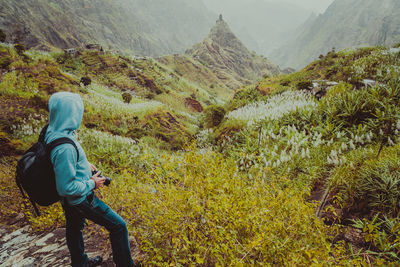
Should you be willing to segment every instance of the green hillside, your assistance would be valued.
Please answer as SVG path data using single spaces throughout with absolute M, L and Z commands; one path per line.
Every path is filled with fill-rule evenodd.
M 279 49 L 269 54 L 273 61 L 284 67 L 302 68 L 321 54 L 325 54 L 333 47 L 340 50 L 352 47 L 387 46 L 391 46 L 398 42 L 400 38 L 399 25 L 400 27 L 400 2 L 396 0 L 384 0 L 380 1 L 372 0 L 335 0 L 324 13 L 316 17 L 311 17 L 303 26 L 298 29 L 296 34 Z
M 51 50 L 55 48 L 67 49 L 97 42 L 107 48 L 123 51 L 128 51 L 133 54 L 152 56 L 156 56 L 179 52 L 183 52 L 186 48 L 201 40 L 202 36 L 206 34 L 212 24 L 215 15 L 208 10 L 201 1 L 193 0 L 169 0 L 168 2 L 161 0 L 150 1 L 146 0 L 67 0 L 63 1 L 45 0 L 3 0 L 0 5 L 0 26 L 8 35 L 7 43 L 21 43 L 30 48 L 45 50 Z
M 85 105 L 85 114 L 79 137 L 89 159 L 114 180 L 112 186 L 100 189 L 99 196 L 126 219 L 130 233 L 138 243 L 135 254 L 144 265 L 201 266 L 249 265 L 282 266 L 395 266 L 399 261 L 399 207 L 400 111 L 398 104 L 400 97 L 400 50 L 380 47 L 329 53 L 300 71 L 292 74 L 268 78 L 237 91 L 229 101 L 215 88 L 206 87 L 201 81 L 188 81 L 189 77 L 147 58 L 134 59 L 106 52 L 84 50 L 77 56 L 18 50 L 1 44 L 0 49 L 0 127 L 0 222 L 11 227 L 32 226 L 34 231 L 45 232 L 64 225 L 61 206 L 55 205 L 43 210 L 43 216 L 35 217 L 30 206 L 23 201 L 12 177 L 18 156 L 35 141 L 48 116 L 46 104 L 50 95 L 58 91 L 71 91 L 81 94 Z M 205 106 L 204 113 L 199 113 L 184 103 L 187 96 Z M 78 82 L 82 76 L 91 77 L 92 84 L 85 87 Z M 123 92 L 133 97 L 130 103 L 124 103 Z M 22 210 L 23 217 L 14 222 Z

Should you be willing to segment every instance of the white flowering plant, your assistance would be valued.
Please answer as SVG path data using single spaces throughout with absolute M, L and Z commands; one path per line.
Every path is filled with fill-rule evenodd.
M 309 95 L 302 92 L 294 91 L 287 91 L 280 94 L 278 94 L 271 97 L 266 101 L 258 102 L 250 104 L 238 109 L 231 112 L 227 114 L 227 119 L 234 119 L 243 121 L 247 122 L 248 126 L 254 125 L 262 121 L 269 120 L 277 120 L 292 112 L 303 110 L 310 110 L 314 109 L 317 105 L 316 101 Z

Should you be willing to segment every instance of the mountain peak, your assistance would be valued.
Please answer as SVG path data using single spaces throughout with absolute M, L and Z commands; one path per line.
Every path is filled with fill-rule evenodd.
M 185 53 L 215 71 L 222 80 L 235 80 L 240 82 L 238 83 L 232 82 L 232 86 L 237 88 L 244 84 L 248 84 L 260 78 L 265 75 L 271 75 L 280 73 L 279 67 L 274 64 L 250 51 L 236 36 L 232 31 L 227 23 L 223 19 L 221 14 L 208 35 L 203 42 L 195 45 Z
M 249 52 L 245 45 L 244 45 L 232 31 L 230 27 L 227 22 L 225 22 L 222 16 L 223 15 L 219 15 L 219 18 L 216 22 L 216 23 L 211 30 L 207 38 L 205 39 L 219 46 L 224 47 L 235 49 L 235 50 L 245 52 L 243 53 Z

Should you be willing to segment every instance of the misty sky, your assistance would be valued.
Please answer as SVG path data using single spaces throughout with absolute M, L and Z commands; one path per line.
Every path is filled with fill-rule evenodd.
M 305 8 L 311 10 L 315 12 L 320 13 L 324 12 L 329 5 L 334 1 L 332 0 L 267 0 L 265 1 L 272 2 L 289 2 Z
M 263 0 L 266 2 L 274 2 L 285 3 L 285 2 L 289 3 L 294 4 L 305 9 L 318 13 L 323 13 L 326 9 L 334 0 Z M 223 0 L 214 0 L 212 1 L 219 2 L 221 1 L 226 2 L 231 2 L 228 0 L 229 1 Z M 251 0 L 239 0 L 242 1 L 253 1 Z M 232 2 L 236 2 L 238 0 L 232 0 Z M 209 2 L 209 0 L 205 0 L 205 2 Z

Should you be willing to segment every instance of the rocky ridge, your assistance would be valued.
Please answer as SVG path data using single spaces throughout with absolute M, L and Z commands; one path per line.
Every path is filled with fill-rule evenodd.
M 249 50 L 236 36 L 231 30 L 229 26 L 223 19 L 221 14 L 215 25 L 211 30 L 208 36 L 200 43 L 187 50 L 185 54 L 191 57 L 205 66 L 211 69 L 220 80 L 227 81 L 228 86 L 233 89 L 236 89 L 244 84 L 249 84 L 262 77 L 274 75 L 281 73 L 279 67 L 271 62 L 267 59 L 249 51 Z
M 283 67 L 288 66 L 298 68 L 302 67 L 314 60 L 321 54 L 325 54 L 330 51 L 333 47 L 338 51 L 349 47 L 384 46 L 391 46 L 400 41 L 400 2 L 397 0 L 384 0 L 380 1 L 372 0 L 335 0 L 324 14 L 317 16 L 311 16 L 309 20 L 298 30 L 298 34 L 282 48 L 270 54 L 271 58 Z
M 74 0 L 55 1 L 43 0 L 3 0 L 0 4 L 0 26 L 7 34 L 7 43 L 23 43 L 26 47 L 44 50 L 59 48 L 65 49 L 79 46 L 90 43 L 98 43 L 108 48 L 132 52 L 140 55 L 155 56 L 184 51 L 187 47 L 201 40 L 202 35 L 207 32 L 212 23 L 213 14 L 199 1 L 195 0 L 186 1 L 178 0 L 171 0 L 167 2 L 160 0 L 151 1 L 143 0 L 117 0 L 113 1 L 101 0 L 86 0 L 82 1 Z

